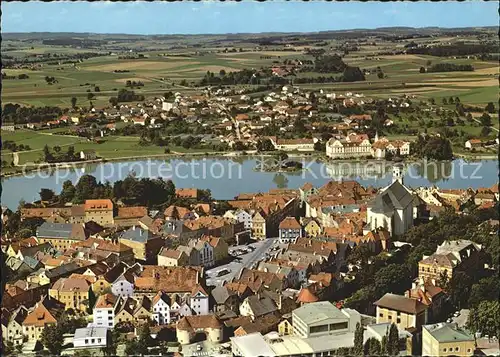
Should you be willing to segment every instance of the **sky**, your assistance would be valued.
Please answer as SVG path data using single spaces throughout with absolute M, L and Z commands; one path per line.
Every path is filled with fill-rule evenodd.
M 309 32 L 346 29 L 402 26 L 417 27 L 439 26 L 446 27 L 498 26 L 498 1 L 473 1 L 457 2 L 452 1 L 440 2 L 354 2 L 326 2 L 322 1 L 304 2 L 293 1 L 287 2 L 279 1 L 256 2 L 245 0 L 241 2 L 218 2 L 212 1 L 190 2 L 109 2 L 105 1 L 89 2 L 84 1 L 70 2 L 66 1 L 44 2 L 31 1 L 27 2 L 5 2 L 1 3 L 2 17 L 2 32 L 78 32 L 144 34 L 210 34 L 233 33 L 285 32 Z

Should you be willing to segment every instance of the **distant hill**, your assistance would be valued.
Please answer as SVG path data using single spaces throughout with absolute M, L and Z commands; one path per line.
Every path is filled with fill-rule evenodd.
M 485 27 L 448 28 L 432 27 L 417 28 L 409 27 L 386 27 L 371 29 L 365 29 L 363 28 L 302 33 L 298 32 L 275 32 L 253 33 L 202 34 L 191 35 L 185 34 L 159 34 L 151 35 L 129 34 L 109 34 L 87 33 L 63 32 L 40 32 L 18 33 L 2 33 L 3 40 L 31 40 L 54 39 L 69 38 L 92 39 L 142 39 L 153 38 L 169 40 L 183 38 L 188 38 L 210 36 L 210 37 L 231 39 L 252 38 L 284 37 L 293 36 L 304 36 L 321 37 L 325 35 L 332 35 L 335 37 L 345 34 L 361 33 L 365 34 L 367 33 L 393 35 L 418 34 L 441 34 L 461 32 L 495 32 L 499 29 L 495 26 L 489 26 Z

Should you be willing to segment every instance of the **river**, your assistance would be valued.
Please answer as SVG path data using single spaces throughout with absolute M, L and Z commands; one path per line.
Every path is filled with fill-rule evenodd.
M 112 183 L 123 178 L 132 173 L 138 177 L 162 177 L 166 179 L 172 179 L 176 187 L 183 188 L 197 187 L 211 190 L 213 197 L 217 199 L 230 199 L 242 192 L 264 192 L 274 188 L 298 188 L 306 182 L 310 182 L 317 187 L 331 180 L 356 180 L 366 186 L 382 187 L 391 182 L 393 163 L 376 161 L 360 162 L 336 162 L 324 163 L 303 159 L 304 170 L 292 173 L 266 172 L 260 169 L 266 165 L 266 159 L 239 157 L 228 159 L 217 159 L 213 158 L 193 159 L 145 160 L 98 163 L 48 171 L 30 172 L 23 176 L 16 176 L 2 179 L 2 189 L 1 204 L 15 210 L 21 199 L 30 202 L 39 199 L 40 188 L 50 188 L 58 194 L 65 180 L 70 180 L 75 184 L 84 173 L 92 175 L 102 182 L 108 181 Z M 461 159 L 452 161 L 444 162 L 417 162 L 405 165 L 404 172 L 404 183 L 411 187 L 436 185 L 441 188 L 469 188 L 490 187 L 498 182 L 498 160 L 487 160 L 468 162 Z

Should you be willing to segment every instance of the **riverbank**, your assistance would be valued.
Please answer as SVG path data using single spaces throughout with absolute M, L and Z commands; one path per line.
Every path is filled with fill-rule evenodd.
M 175 152 L 160 154 L 116 157 L 112 158 L 100 158 L 98 159 L 70 162 L 33 164 L 19 165 L 15 167 L 23 168 L 19 171 L 5 173 L 5 167 L 0 174 L 0 179 L 12 177 L 21 176 L 39 170 L 75 168 L 81 167 L 88 164 L 99 163 L 127 161 L 138 161 L 146 159 L 166 159 L 197 158 L 202 157 L 208 159 L 215 159 L 219 158 L 228 159 L 253 159 L 257 157 L 274 157 L 276 152 L 265 152 L 259 153 L 255 150 L 250 151 L 214 152 L 193 152 L 187 153 Z M 361 163 L 379 162 L 392 163 L 396 163 L 392 161 L 377 159 L 343 159 L 333 160 L 329 158 L 322 152 L 312 151 L 314 152 L 287 152 L 289 158 L 309 159 L 324 163 L 340 162 Z M 498 160 L 498 155 L 471 153 L 462 153 L 454 155 L 458 159 L 463 159 L 467 161 L 490 160 Z M 402 164 L 410 164 L 420 161 L 421 159 L 411 157 L 403 159 Z M 284 171 L 283 173 L 294 172 L 302 170 Z M 270 169 L 269 172 L 277 172 Z

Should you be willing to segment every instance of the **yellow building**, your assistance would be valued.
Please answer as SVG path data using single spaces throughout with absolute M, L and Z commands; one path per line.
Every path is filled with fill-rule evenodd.
M 39 243 L 49 243 L 56 249 L 62 252 L 64 252 L 70 248 L 72 244 L 84 240 L 88 237 L 82 224 L 58 223 L 54 223 L 44 222 L 37 230 L 36 236 Z
M 424 325 L 422 331 L 422 355 L 433 356 L 471 356 L 474 354 L 475 346 L 474 336 L 461 329 L 454 323 L 438 323 L 431 325 Z
M 305 232 L 307 237 L 315 237 L 319 236 L 322 232 L 321 226 L 313 219 L 312 219 L 305 225 L 304 230 Z
M 113 215 L 113 202 L 109 199 L 99 199 L 95 200 L 86 200 L 84 205 L 85 213 L 85 222 L 93 221 L 103 226 L 110 226 L 114 224 Z
M 428 306 L 415 299 L 408 298 L 404 296 L 387 293 L 380 299 L 373 304 L 376 305 L 376 323 L 395 323 L 399 329 L 403 330 L 413 327 L 418 329 L 426 323 L 427 323 L 428 317 L 427 312 Z
M 291 321 L 291 316 L 290 318 L 286 318 L 278 324 L 278 332 L 281 336 L 288 335 L 292 335 L 293 333 L 293 327 Z
M 262 214 L 258 212 L 253 216 L 252 223 L 252 236 L 257 239 L 265 239 L 266 237 L 266 221 Z
M 60 315 L 63 310 L 64 306 L 54 299 L 49 299 L 46 298 L 36 304 L 35 307 L 26 317 L 22 324 L 23 328 L 23 333 L 29 342 L 35 342 L 39 340 L 42 332 L 46 326 L 57 325 L 57 321 Z
M 49 290 L 49 296 L 57 300 L 65 305 L 65 309 L 71 309 L 86 312 L 89 307 L 90 290 L 90 284 L 85 278 L 59 278 Z
M 473 242 L 466 240 L 458 240 L 456 241 L 447 241 L 442 243 L 437 249 L 435 253 L 429 256 L 424 256 L 422 260 L 418 263 L 419 277 L 425 281 L 429 279 L 439 280 L 441 275 L 446 274 L 450 280 L 455 270 L 470 271 L 474 271 L 482 267 L 483 262 L 480 257 L 481 246 Z
M 185 266 L 189 265 L 189 256 L 183 251 L 165 248 L 162 248 L 158 256 L 158 266 Z

